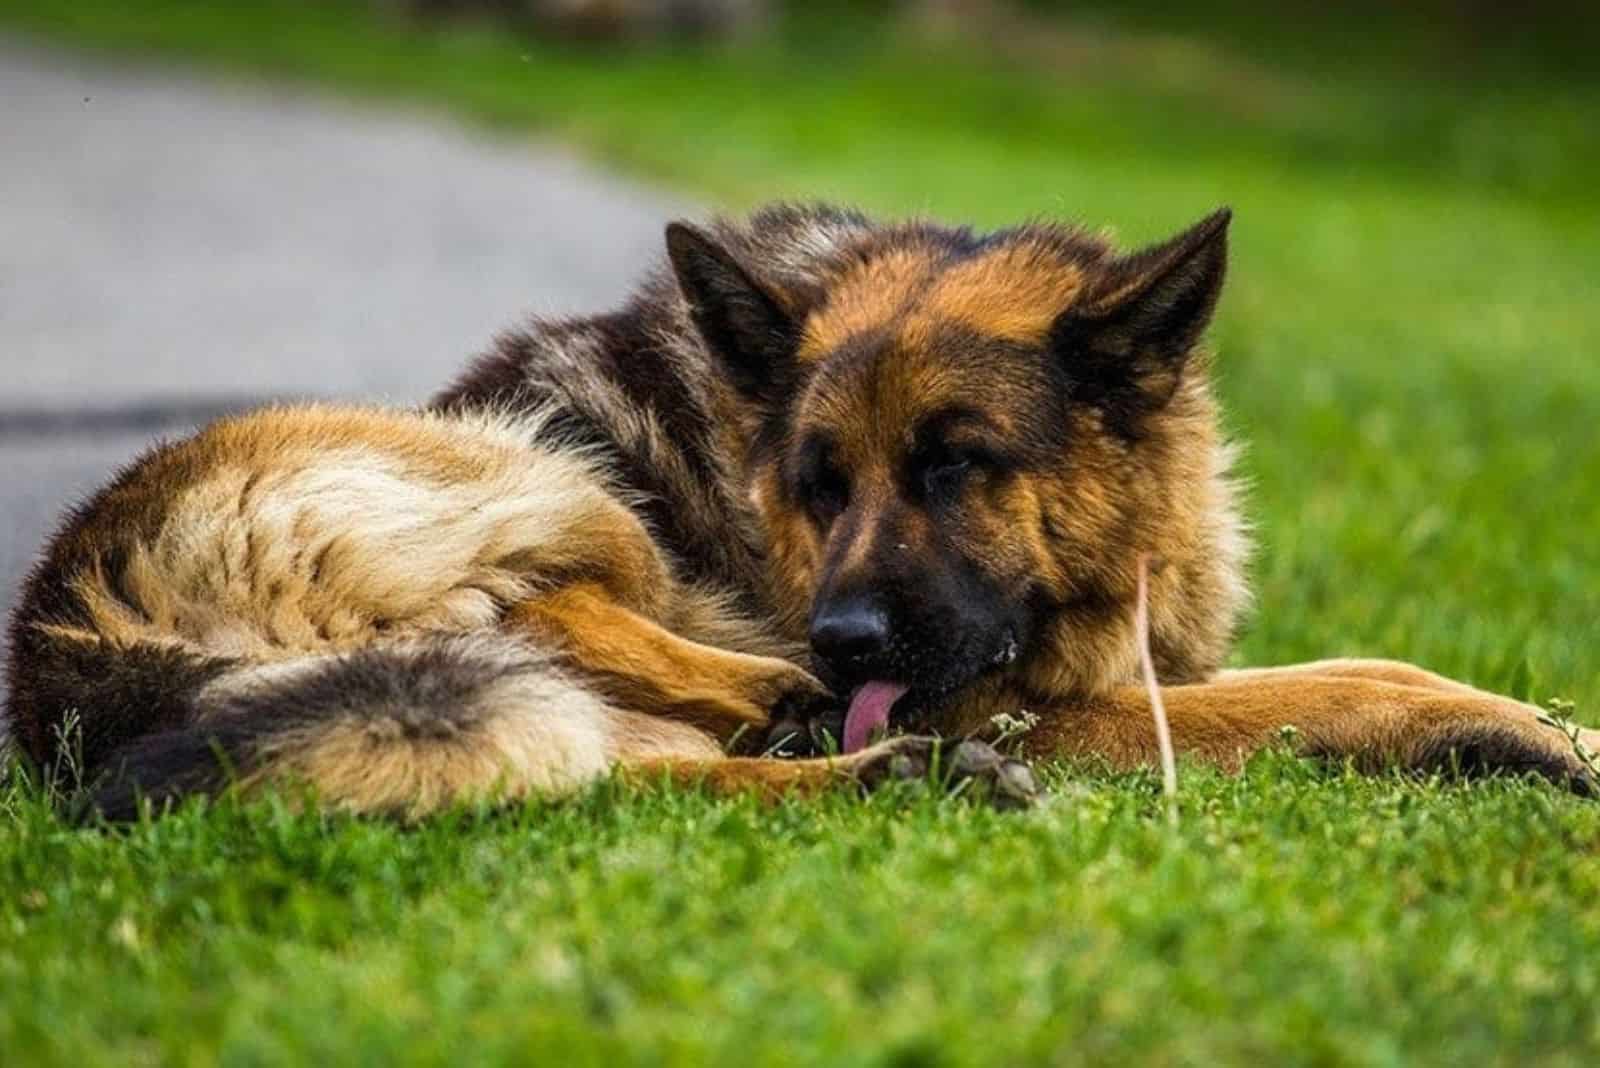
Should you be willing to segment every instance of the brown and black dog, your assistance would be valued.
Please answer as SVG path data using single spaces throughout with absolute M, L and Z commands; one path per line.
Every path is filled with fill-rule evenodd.
M 137 801 L 306 780 L 327 805 L 419 816 L 455 800 L 566 792 L 613 769 L 775 792 L 921 772 L 937 749 L 924 735 L 980 735 L 996 715 L 1029 709 L 1039 721 L 1020 741 L 1029 756 L 1096 755 L 1122 767 L 1152 761 L 1157 744 L 1138 677 L 1134 605 L 1139 558 L 1161 562 L 1150 591 L 1150 639 L 1179 751 L 1231 767 L 1292 725 L 1305 752 L 1375 766 L 1530 770 L 1581 789 L 1593 786 L 1565 738 L 1537 722 L 1535 709 L 1398 663 L 1350 660 L 1254 671 L 1221 670 L 1246 595 L 1244 534 L 1200 341 L 1223 284 L 1229 215 L 1221 211 L 1164 244 L 1128 255 L 1077 229 L 1039 224 L 985 234 L 923 222 L 881 224 L 849 210 L 778 205 L 742 221 L 667 228 L 668 260 L 618 312 L 512 331 L 425 411 L 285 406 L 227 420 L 147 454 L 69 518 L 31 578 L 11 627 L 9 722 L 25 754 L 47 767 L 69 741 L 104 813 L 129 815 Z M 842 696 L 844 756 L 797 760 L 727 756 L 728 742 L 813 716 L 833 692 Z M 1027 775 L 978 746 L 951 755 L 959 770 L 1026 797 Z M 921 733 L 867 746 L 883 727 Z

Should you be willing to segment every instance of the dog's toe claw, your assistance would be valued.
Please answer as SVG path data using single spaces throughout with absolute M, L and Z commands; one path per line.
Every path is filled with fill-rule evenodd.
M 1031 769 L 1024 762 L 1006 757 L 989 744 L 974 740 L 967 740 L 956 746 L 950 758 L 950 774 L 954 781 L 971 783 L 985 794 L 991 802 L 999 807 L 1026 807 L 1036 802 L 1039 790 Z
M 950 754 L 948 765 L 952 775 L 963 778 L 993 774 L 1004 761 L 1000 753 L 990 745 L 981 741 L 969 739 L 961 742 L 954 747 Z
M 992 796 L 996 805 L 1000 807 L 1029 807 L 1038 801 L 1040 790 L 1031 768 L 1023 761 L 1008 759 L 997 769 L 992 786 Z
M 939 769 L 942 784 L 949 790 L 970 793 L 1002 809 L 1028 807 L 1037 800 L 1039 790 L 1031 770 L 1025 763 L 1004 756 L 987 743 L 973 740 L 947 744 L 935 738 L 907 736 L 889 740 L 855 755 L 854 773 L 865 789 L 872 790 L 889 781 L 908 781 L 926 778 L 935 767 Z
M 773 724 L 766 737 L 765 748 L 770 755 L 781 757 L 790 757 L 810 755 L 812 748 L 809 725 L 801 720 L 787 718 Z
M 797 758 L 824 756 L 838 751 L 837 741 L 842 735 L 843 711 L 834 704 L 823 704 L 819 707 L 814 706 L 799 714 L 787 713 L 779 716 L 766 733 L 760 750 L 771 756 L 786 758 Z

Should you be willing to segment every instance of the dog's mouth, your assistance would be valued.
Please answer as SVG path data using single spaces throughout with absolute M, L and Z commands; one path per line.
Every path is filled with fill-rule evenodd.
M 881 679 L 870 680 L 856 687 L 851 694 L 843 726 L 842 750 L 847 754 L 865 748 L 875 735 L 886 732 L 893 713 L 898 706 L 903 721 L 907 712 L 914 716 L 961 689 L 975 678 L 1007 667 L 1018 658 L 1019 646 L 1014 632 L 1007 631 L 993 654 L 964 680 L 947 679 L 936 685 L 913 687 L 905 683 Z
M 905 684 L 881 680 L 871 680 L 856 688 L 850 699 L 844 722 L 842 744 L 844 753 L 853 753 L 865 747 L 874 735 L 886 730 L 893 707 L 910 689 Z

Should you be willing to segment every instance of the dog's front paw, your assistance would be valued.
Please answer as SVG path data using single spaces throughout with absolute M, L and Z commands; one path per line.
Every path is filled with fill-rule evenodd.
M 846 706 L 832 696 L 799 706 L 774 716 L 775 721 L 765 737 L 764 751 L 770 755 L 787 758 L 802 758 L 832 755 L 840 752 Z
M 790 756 L 811 755 L 795 747 L 802 733 L 835 702 L 827 688 L 810 673 L 795 665 L 777 658 L 743 657 L 742 671 L 734 679 L 726 704 L 735 712 L 727 717 L 743 724 L 748 729 L 740 732 L 733 746 L 735 752 L 744 755 L 764 754 Z
M 1028 808 L 1038 799 L 1039 789 L 1030 767 L 1022 761 L 1006 757 L 989 744 L 974 740 L 956 742 L 921 736 L 904 736 L 884 741 L 847 758 L 850 771 L 866 790 L 874 790 L 889 782 L 918 780 L 936 776 L 939 784 L 952 792 L 968 793 L 1001 808 Z

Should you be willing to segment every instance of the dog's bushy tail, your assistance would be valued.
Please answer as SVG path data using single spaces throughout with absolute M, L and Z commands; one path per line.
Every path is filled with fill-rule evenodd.
M 350 811 L 417 818 L 453 802 L 567 792 L 605 773 L 611 761 L 608 710 L 602 699 L 562 673 L 546 656 L 511 638 L 491 634 L 425 636 L 338 654 L 315 655 L 264 664 L 234 665 L 213 673 L 189 695 L 181 722 L 136 737 L 108 751 L 88 767 L 88 803 L 110 820 L 135 818 L 143 798 L 157 809 L 189 795 L 214 795 L 231 788 L 249 790 L 263 784 L 305 784 L 323 805 Z M 93 725 L 96 710 L 85 708 L 82 722 Z

